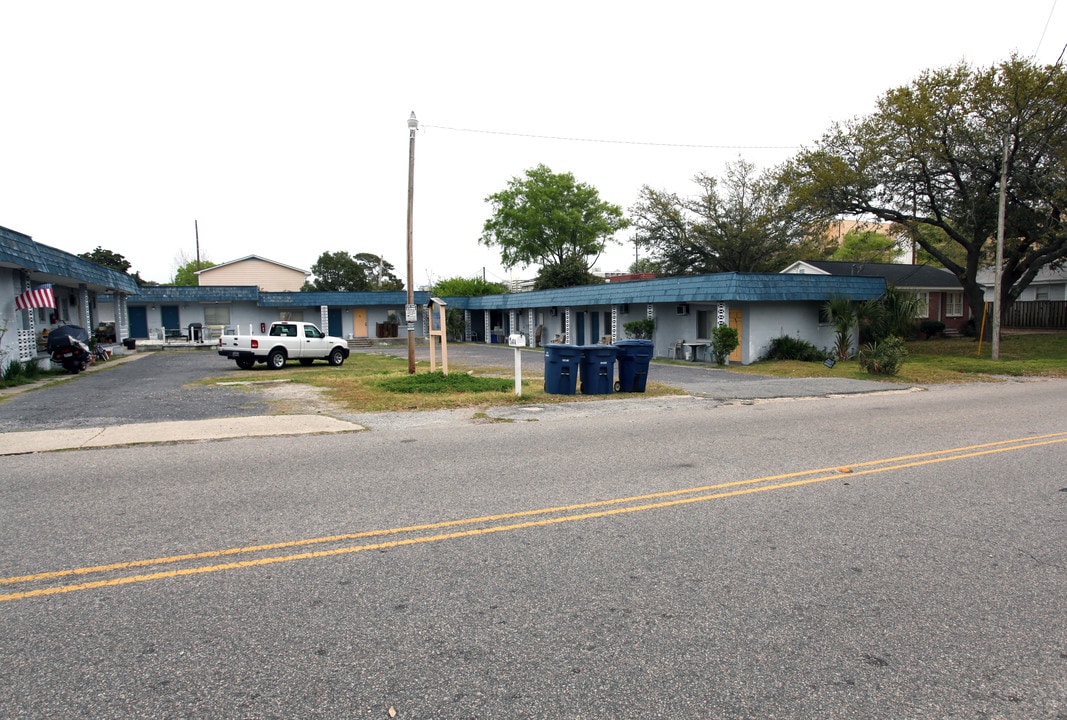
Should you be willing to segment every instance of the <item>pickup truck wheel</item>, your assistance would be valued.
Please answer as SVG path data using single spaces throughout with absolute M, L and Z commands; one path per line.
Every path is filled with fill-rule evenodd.
M 235 361 L 238 367 L 243 370 L 248 370 L 253 368 L 255 363 L 254 359 L 248 358 L 240 358 Z
M 334 348 L 330 353 L 328 357 L 328 361 L 331 366 L 341 366 L 345 359 L 343 350 L 340 348 Z
M 309 366 L 313 364 L 314 360 L 313 358 L 300 358 L 299 361 L 302 366 Z
M 287 359 L 284 351 L 280 350 L 273 350 L 268 356 L 267 363 L 270 368 L 275 370 L 284 368 Z

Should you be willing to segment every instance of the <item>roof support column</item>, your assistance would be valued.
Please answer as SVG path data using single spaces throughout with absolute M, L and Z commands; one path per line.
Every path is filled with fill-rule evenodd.
M 464 333 L 463 338 L 465 342 L 470 342 L 472 338 L 472 326 L 471 328 L 472 319 L 471 312 L 468 308 L 463 311 Z

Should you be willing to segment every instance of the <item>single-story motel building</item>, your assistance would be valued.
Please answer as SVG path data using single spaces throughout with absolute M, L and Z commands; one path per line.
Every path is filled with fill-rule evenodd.
M 740 344 L 729 360 L 746 365 L 763 357 L 773 339 L 786 334 L 828 350 L 834 343 L 834 329 L 821 315 L 825 301 L 839 295 L 858 302 L 879 297 L 887 289 L 884 277 L 807 274 L 724 273 L 708 275 L 662 278 L 487 296 L 443 298 L 448 308 L 463 310 L 465 342 L 505 343 L 512 332 L 524 334 L 530 347 L 559 341 L 580 345 L 625 339 L 624 323 L 649 317 L 655 321 L 653 340 L 655 357 L 704 360 L 714 326 L 727 323 L 739 331 Z M 190 326 L 199 326 L 204 343 L 211 343 L 223 331 L 253 334 L 275 320 L 313 321 L 330 334 L 352 339 L 377 338 L 380 327 L 400 319 L 399 336 L 404 337 L 406 292 L 267 292 L 254 285 L 216 285 L 139 287 L 130 276 L 33 241 L 29 236 L 0 227 L 0 326 L 5 328 L 0 344 L 3 359 L 48 361 L 42 345 L 48 331 L 63 324 L 79 324 L 118 352 L 125 350 L 123 340 L 190 336 Z M 15 300 L 45 285 L 51 286 L 56 307 L 18 308 Z M 429 338 L 429 292 L 413 293 L 418 310 L 416 337 Z
M 645 318 L 655 319 L 654 348 L 655 357 L 704 360 L 714 326 L 728 324 L 739 331 L 740 344 L 729 360 L 747 365 L 765 355 L 773 338 L 788 334 L 826 349 L 834 344 L 834 328 L 822 318 L 822 307 L 830 297 L 843 296 L 859 301 L 880 297 L 887 287 L 883 278 L 790 274 L 722 273 L 709 275 L 666 278 L 486 296 L 442 298 L 449 309 L 463 310 L 465 342 L 506 343 L 510 333 L 524 334 L 529 348 L 557 341 L 580 345 L 625 339 L 624 323 Z M 188 335 L 188 325 L 201 324 L 210 340 L 225 331 L 252 335 L 277 320 L 310 321 L 320 325 L 327 333 L 353 340 L 380 336 L 380 326 L 401 318 L 400 337 L 404 337 L 406 292 L 263 292 L 254 286 L 163 286 L 142 288 L 128 299 L 129 337 L 164 339 L 169 335 Z M 414 331 L 419 339 L 430 336 L 430 294 L 421 290 L 413 295 L 419 309 Z

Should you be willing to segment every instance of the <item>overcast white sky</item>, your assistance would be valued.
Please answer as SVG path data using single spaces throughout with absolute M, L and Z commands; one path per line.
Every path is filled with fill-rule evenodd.
M 873 3 L 838 0 L 721 2 L 541 0 L 537 2 L 242 2 L 183 0 L 179 2 L 0 1 L 0 224 L 75 254 L 101 246 L 125 256 L 145 279 L 168 282 L 181 257 L 195 258 L 194 219 L 199 223 L 201 257 L 220 263 L 255 254 L 307 270 L 326 251 L 380 253 L 406 276 L 407 116 L 415 110 L 421 127 L 416 140 L 414 245 L 415 285 L 451 276 L 531 277 L 537 269 L 506 271 L 496 252 L 476 243 L 489 210 L 484 198 L 540 162 L 597 187 L 603 199 L 628 209 L 644 184 L 689 195 L 698 171 L 720 176 L 725 164 L 742 156 L 762 168 L 779 164 L 837 122 L 871 112 L 878 96 L 927 70 L 964 61 L 985 67 L 1015 53 L 1053 64 L 1067 43 L 1067 0 L 920 0 Z M 634 257 L 632 244 L 615 246 L 597 263 L 600 270 L 624 270 Z

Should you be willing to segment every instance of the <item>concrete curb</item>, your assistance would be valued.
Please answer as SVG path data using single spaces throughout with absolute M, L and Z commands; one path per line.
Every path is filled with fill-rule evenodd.
M 321 434 L 353 432 L 365 430 L 361 425 L 321 415 L 288 415 L 221 418 L 208 420 L 129 424 L 105 427 L 74 428 L 6 433 L 0 434 L 0 456 L 74 449 L 97 448 L 152 443 L 200 441 L 252 437 Z

